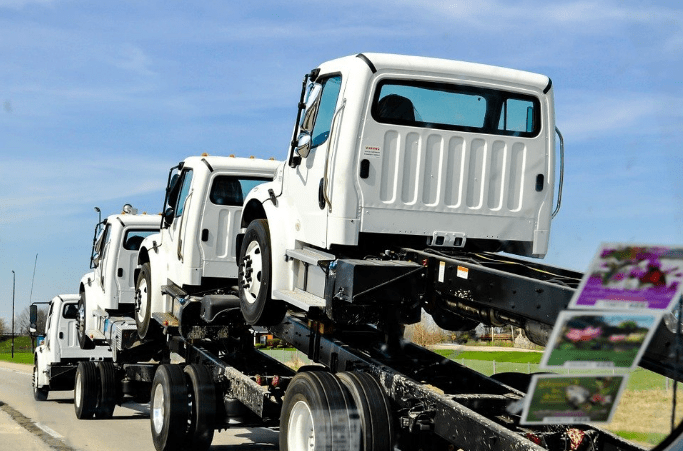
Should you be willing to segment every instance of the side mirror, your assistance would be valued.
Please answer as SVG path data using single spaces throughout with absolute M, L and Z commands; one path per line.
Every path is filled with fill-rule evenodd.
M 169 227 L 173 222 L 175 215 L 175 211 L 173 208 L 169 207 L 164 211 L 163 215 L 164 227 Z
M 309 154 L 311 149 L 311 143 L 312 141 L 310 133 L 305 131 L 299 135 L 296 150 L 297 155 L 305 159 Z
M 31 305 L 30 306 L 29 317 L 30 317 L 29 321 L 30 323 L 29 327 L 29 331 L 31 334 L 35 334 L 37 330 L 38 306 L 34 304 L 33 304 Z

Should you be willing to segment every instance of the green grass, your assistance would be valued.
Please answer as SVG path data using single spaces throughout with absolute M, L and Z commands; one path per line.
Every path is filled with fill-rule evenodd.
M 15 336 L 14 341 L 14 350 L 15 354 L 24 352 L 27 353 L 31 353 L 31 341 L 30 337 L 26 336 Z M 11 338 L 8 338 L 0 342 L 0 353 L 11 353 L 11 345 L 12 341 Z
M 0 353 L 0 361 L 6 361 L 15 363 L 26 364 L 33 364 L 33 354 L 24 352 L 20 353 L 15 352 L 13 359 L 11 353 Z
M 542 353 L 530 352 L 506 351 L 471 351 L 455 352 L 451 350 L 437 350 L 436 352 L 445 357 L 455 360 L 477 360 L 516 363 L 527 363 L 536 364 L 540 363 L 542 357 Z
M 663 433 L 647 433 L 628 431 L 614 431 L 616 434 L 625 439 L 633 442 L 642 443 L 653 445 L 656 445 L 662 442 L 668 435 Z
M 31 341 L 30 337 L 24 336 L 15 336 L 14 343 L 14 358 L 12 358 L 12 342 L 11 337 L 0 342 L 0 360 L 17 363 L 29 364 L 33 364 L 33 354 L 31 350 Z

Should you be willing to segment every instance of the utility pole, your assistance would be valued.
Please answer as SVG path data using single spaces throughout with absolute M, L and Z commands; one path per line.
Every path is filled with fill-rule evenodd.
M 13 276 L 13 288 L 12 309 L 12 335 L 11 352 L 12 360 L 14 357 L 14 334 L 15 306 L 15 272 L 16 271 L 12 270 Z

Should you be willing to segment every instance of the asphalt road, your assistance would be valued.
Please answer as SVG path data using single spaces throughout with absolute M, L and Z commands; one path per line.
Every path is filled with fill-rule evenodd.
M 47 401 L 41 402 L 33 400 L 32 385 L 32 366 L 0 362 L 0 449 L 40 451 L 55 449 L 60 451 L 91 450 L 154 451 L 150 430 L 149 405 L 128 402 L 116 407 L 112 420 L 79 420 L 75 417 L 72 391 L 50 393 Z M 264 428 L 232 428 L 220 433 L 216 432 L 211 451 L 246 450 L 252 451 L 277 450 L 278 435 L 276 430 Z

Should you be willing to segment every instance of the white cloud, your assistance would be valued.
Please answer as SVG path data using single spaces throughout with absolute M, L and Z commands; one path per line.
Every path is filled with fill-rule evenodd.
M 659 134 L 661 130 L 658 125 L 660 117 L 666 115 L 666 105 L 673 101 L 669 95 L 657 93 L 619 92 L 612 91 L 608 93 L 567 91 L 562 93 L 562 99 L 556 98 L 556 105 L 557 125 L 566 137 L 571 137 L 571 141 L 584 141 L 598 136 L 605 137 L 616 133 L 629 135 L 634 134 L 642 135 Z
M 6 161 L 0 174 L 0 191 L 12 194 L 1 196 L 0 201 L 0 225 L 17 224 L 38 218 L 51 219 L 68 216 L 70 212 L 90 206 L 95 202 L 105 202 L 117 199 L 136 199 L 145 194 L 158 193 L 161 197 L 165 184 L 165 176 L 170 166 L 168 162 L 148 160 L 138 157 L 133 158 L 99 159 L 95 162 L 84 161 L 78 158 L 55 161 L 44 160 L 14 161 Z M 31 168 L 29 178 L 24 171 L 9 169 L 11 168 Z

